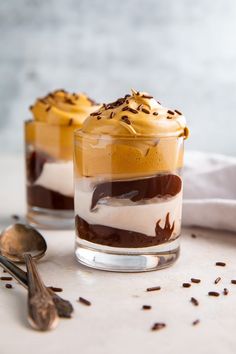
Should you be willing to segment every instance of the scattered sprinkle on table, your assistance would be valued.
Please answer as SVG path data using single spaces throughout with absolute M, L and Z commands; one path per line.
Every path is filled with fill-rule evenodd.
M 166 324 L 164 323 L 154 323 L 154 324 L 151 329 L 152 331 L 156 331 L 164 328 L 165 326 L 166 328 Z
M 236 280 L 232 279 L 234 280 L 231 280 L 232 285 L 233 284 L 236 284 Z
M 12 281 L 13 279 L 13 278 L 9 276 L 10 277 L 6 276 L 2 276 L 1 275 L 0 280 L 5 281 Z
M 161 289 L 161 287 L 159 286 L 155 286 L 157 287 L 150 287 L 146 289 L 147 292 L 154 291 L 162 290 Z
M 150 310 L 152 307 L 149 305 L 143 305 L 142 308 L 144 310 Z
M 221 278 L 222 277 L 217 277 L 214 282 L 216 284 L 218 284 L 220 282 Z
M 207 293 L 209 294 L 207 295 L 217 297 L 220 295 L 218 292 L 211 291 Z
M 191 282 L 194 283 L 199 283 L 202 281 L 199 279 L 195 278 L 191 278 Z
M 224 295 L 228 295 L 229 291 L 227 288 L 224 288 L 223 293 Z
M 79 297 L 78 302 L 80 302 L 87 306 L 91 306 L 91 302 L 86 299 L 82 297 Z
M 222 267 L 226 266 L 226 263 L 222 262 L 216 262 L 215 265 L 217 266 L 221 266 Z
M 199 304 L 198 300 L 196 298 L 192 297 L 191 297 L 190 301 L 193 305 L 198 306 Z
M 183 282 L 182 287 L 187 288 L 191 287 L 191 284 L 189 283 L 184 283 Z
M 11 284 L 7 283 L 6 285 L 5 283 L 5 287 L 8 289 L 12 289 L 13 288 Z
M 198 319 L 194 321 L 193 321 L 192 325 L 195 326 L 199 324 L 200 322 L 200 320 Z
M 20 218 L 18 215 L 14 214 L 12 215 L 11 216 L 12 219 L 17 221 L 21 219 Z
M 56 287 L 51 286 L 50 289 L 55 292 L 61 292 L 64 290 L 62 288 Z

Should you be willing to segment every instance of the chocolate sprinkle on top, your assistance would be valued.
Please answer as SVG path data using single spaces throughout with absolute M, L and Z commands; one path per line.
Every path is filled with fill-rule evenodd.
M 91 116 L 96 116 L 101 114 L 101 112 L 97 111 L 98 112 L 94 112 L 89 115 Z
M 198 300 L 196 298 L 192 297 L 191 297 L 190 301 L 193 305 L 198 306 L 199 304 Z
M 126 124 L 131 125 L 131 123 L 128 117 L 129 116 L 122 116 L 121 120 L 125 122 Z
M 125 111 L 129 109 L 129 108 L 130 107 L 126 106 L 122 108 L 122 111 Z
M 172 119 L 172 117 L 171 116 L 167 116 L 167 119 Z
M 68 126 L 71 126 L 73 123 L 73 118 L 70 118 L 69 123 L 68 121 Z
M 138 112 L 138 111 L 132 108 L 128 107 L 128 109 L 126 109 L 132 113 L 137 114 Z
M 100 120 L 101 118 L 101 116 L 97 116 L 97 120 Z
M 156 331 L 161 329 L 167 326 L 166 325 L 165 323 L 154 323 L 154 324 L 151 329 L 152 331 Z
M 115 113 L 113 112 L 111 112 L 109 118 L 112 119 L 114 117 Z
M 200 320 L 198 319 L 194 321 L 193 321 L 192 325 L 194 326 L 200 323 Z
M 64 290 L 62 288 L 50 286 L 50 289 L 54 292 L 61 292 Z
M 183 114 L 179 111 L 175 109 L 175 112 L 180 115 L 181 115 Z
M 86 299 L 82 297 L 79 297 L 78 302 L 80 302 L 84 304 L 84 305 L 91 306 L 91 302 Z
M 141 97 L 149 99 L 152 99 L 153 97 L 154 96 L 146 95 L 145 94 L 141 96 Z
M 147 113 L 145 114 L 150 114 L 150 113 L 147 109 L 143 108 L 142 107 L 142 112 Z
M 168 109 L 167 113 L 173 115 L 175 114 L 173 111 L 169 110 Z
M 141 104 L 137 107 L 137 111 L 138 109 L 139 111 L 142 106 L 142 104 Z
M 211 291 L 207 293 L 209 294 L 207 295 L 217 297 L 220 295 L 218 292 Z
M 159 286 L 155 286 L 157 287 L 150 287 L 146 289 L 147 292 L 159 290 L 161 290 L 161 287 Z
M 51 107 L 52 106 L 48 106 L 45 110 L 46 112 L 50 111 Z
M 157 116 L 159 113 L 157 112 L 152 112 L 154 113 L 152 114 Z
M 236 280 L 231 280 L 231 284 L 236 284 Z
M 215 265 L 218 266 L 223 266 L 221 267 L 226 266 L 226 263 L 222 262 L 221 262 L 216 262 Z
M 199 279 L 195 278 L 191 278 L 191 282 L 194 283 L 199 283 L 202 281 Z

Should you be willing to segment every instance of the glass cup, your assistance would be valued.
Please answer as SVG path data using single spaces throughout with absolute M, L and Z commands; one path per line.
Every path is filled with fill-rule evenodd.
M 148 137 L 144 138 L 126 137 L 96 136 L 77 130 L 75 134 L 74 162 L 75 210 L 76 243 L 75 252 L 78 262 L 94 268 L 112 271 L 134 272 L 155 270 L 166 267 L 174 263 L 179 255 L 179 246 L 181 227 L 182 193 L 182 179 L 180 174 L 183 163 L 183 147 L 184 137 Z
M 73 174 L 73 134 L 75 127 L 71 125 L 65 126 L 45 124 L 44 122 L 30 120 L 25 122 L 25 143 L 27 191 L 27 218 L 29 223 L 39 227 L 64 229 L 73 228 L 74 221 Z

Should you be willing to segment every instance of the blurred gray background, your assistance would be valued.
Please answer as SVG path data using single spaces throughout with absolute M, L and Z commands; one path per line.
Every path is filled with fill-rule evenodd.
M 162 103 L 185 112 L 192 134 L 187 144 L 187 148 L 223 153 L 232 155 L 236 153 L 236 105 L 235 101 L 236 85 L 236 0 L 69 0 L 0 0 L 0 153 L 17 153 L 23 150 L 22 121 L 30 117 L 28 106 L 34 102 L 35 98 L 57 88 L 86 92 L 98 101 L 106 102 L 128 93 L 131 87 L 147 91 L 157 97 Z

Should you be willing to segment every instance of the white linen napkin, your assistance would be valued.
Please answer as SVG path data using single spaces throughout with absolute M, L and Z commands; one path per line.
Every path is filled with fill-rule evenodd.
M 217 229 L 222 229 L 236 232 L 236 158 L 222 155 L 197 152 L 187 152 L 185 158 L 185 166 L 183 175 L 184 181 L 183 221 L 183 226 L 196 226 L 207 227 Z

